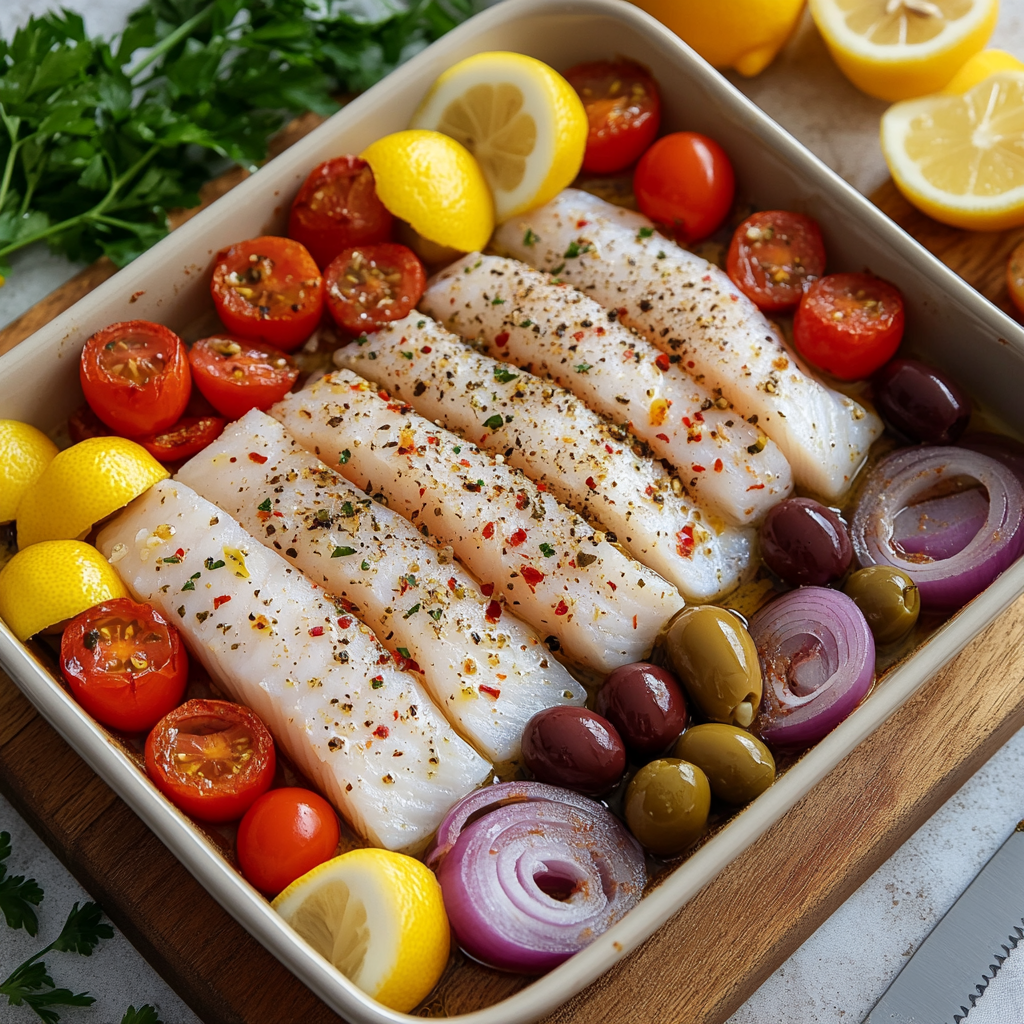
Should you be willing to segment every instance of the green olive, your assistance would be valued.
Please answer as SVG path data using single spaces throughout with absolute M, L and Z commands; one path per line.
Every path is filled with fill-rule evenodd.
M 878 644 L 893 644 L 905 638 L 917 623 L 920 611 L 920 598 L 917 586 L 907 574 L 896 568 L 885 565 L 875 565 L 858 570 L 849 577 L 843 591 L 854 601 L 863 613 Z
M 703 834 L 708 818 L 711 794 L 708 779 L 700 768 L 683 760 L 671 757 L 648 762 L 629 783 L 624 803 L 624 812 L 627 824 L 638 841 L 654 854 L 669 856 L 683 852 Z
M 706 605 L 687 608 L 672 623 L 664 641 L 671 664 L 687 692 L 706 717 L 714 721 L 748 727 L 753 720 L 762 698 L 762 681 L 760 665 L 754 642 L 738 617 L 719 607 Z
M 678 740 L 673 750 L 673 756 L 693 763 L 707 775 L 712 793 L 719 799 L 736 806 L 747 804 L 771 786 L 775 778 L 775 762 L 769 750 L 758 738 L 735 726 L 719 723 L 707 723 L 690 727 Z

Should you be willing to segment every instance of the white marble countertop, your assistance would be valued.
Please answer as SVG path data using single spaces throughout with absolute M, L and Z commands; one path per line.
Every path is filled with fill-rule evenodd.
M 1024 735 L 1019 733 L 800 947 L 733 1016 L 729 1024 L 848 1024 L 861 1021 L 910 955 L 1024 815 Z M 886 104 L 861 95 L 835 68 L 808 16 L 777 61 L 756 80 L 728 77 L 767 112 L 863 193 L 869 194 L 888 177 L 878 144 L 878 119 Z M 155 1002 L 166 1024 L 194 1024 L 198 1020 L 119 933 L 88 959 L 54 953 L 49 959 L 59 984 L 97 996 L 94 1007 L 61 1014 L 65 1024 L 116 1024 L 129 1003 Z M 40 938 L 44 944 L 55 936 L 72 901 L 89 898 L 5 800 L 0 799 L 0 829 L 13 833 L 12 873 L 34 875 L 48 894 L 40 912 Z M 18 256 L 12 277 L 0 293 L 0 325 L 7 323 L 80 269 L 40 249 Z M 91 32 L 114 32 L 136 0 L 62 0 L 62 5 L 84 12 Z M 1024 57 L 1024 0 L 1004 0 L 992 44 Z M 0 931 L 0 971 L 4 974 L 39 946 L 33 939 L 4 927 Z M 0 33 L 7 37 L 29 14 L 53 6 L 53 0 L 0 0 Z M 26 1008 L 6 1010 L 0 1016 L 14 1023 L 36 1019 Z

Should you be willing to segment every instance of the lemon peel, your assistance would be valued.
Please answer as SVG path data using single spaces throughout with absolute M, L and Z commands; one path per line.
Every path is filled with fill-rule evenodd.
M 942 91 L 944 94 L 959 95 L 996 73 L 1002 71 L 1013 71 L 1024 72 L 1024 63 L 1009 53 L 1000 49 L 988 48 L 974 55 L 962 66 Z
M 26 492 L 36 481 L 58 452 L 56 444 L 35 427 L 18 421 L 3 419 L 0 423 L 0 524 L 15 520 L 18 505 Z

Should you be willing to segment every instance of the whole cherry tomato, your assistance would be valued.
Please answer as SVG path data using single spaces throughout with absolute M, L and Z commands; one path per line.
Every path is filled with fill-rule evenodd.
M 226 424 L 225 420 L 216 416 L 184 416 L 176 423 L 166 430 L 143 436 L 135 439 L 159 461 L 165 463 L 183 462 L 201 451 L 221 434 Z
M 245 814 L 239 826 L 237 838 L 238 859 L 245 877 L 257 888 L 269 895 L 276 895 L 303 874 L 335 855 L 340 837 L 337 815 L 329 803 L 311 790 L 293 787 L 284 787 L 269 791 L 257 799 Z
M 319 323 L 323 306 L 323 281 L 318 267 L 303 245 L 293 240 L 274 236 L 264 236 L 234 244 L 218 253 L 211 282 L 211 292 L 218 314 L 228 331 L 245 338 L 261 340 L 286 351 L 294 350 L 307 339 Z
M 186 702 L 163 717 L 150 732 L 145 745 L 146 770 L 151 780 L 182 811 L 200 820 L 216 823 L 239 820 L 257 798 L 269 789 L 273 779 L 276 763 L 274 743 L 269 732 L 256 714 L 246 707 L 226 701 L 193 699 Z
M 564 76 L 582 100 L 588 117 L 589 131 L 582 167 L 584 171 L 592 173 L 610 173 L 622 170 L 634 163 L 653 142 L 660 124 L 661 108 L 659 91 L 655 80 L 643 66 L 625 59 L 612 61 L 596 61 L 577 65 L 565 72 Z
M 706 136 L 692 132 L 678 132 L 663 137 L 654 143 L 641 158 L 634 174 L 634 192 L 641 211 L 653 221 L 672 227 L 683 241 L 692 241 L 707 237 L 721 224 L 731 209 L 735 190 L 735 176 L 730 160 L 720 145 Z
M 150 606 L 121 598 L 104 602 L 74 618 L 64 629 L 61 644 L 61 666 L 63 675 L 77 701 L 100 723 L 124 732 L 141 732 L 149 729 L 178 704 L 185 690 L 188 672 L 188 659 L 177 629 Z
M 390 241 L 393 218 L 377 196 L 373 173 L 366 161 L 356 156 L 346 155 L 330 159 L 320 164 L 310 173 L 292 204 L 288 227 L 288 236 L 305 246 L 320 268 L 325 268 L 344 248 Z
M 299 375 L 299 370 L 285 353 L 267 344 L 224 335 L 217 335 L 197 341 L 190 349 L 189 358 L 195 385 L 217 411 L 229 419 L 237 419 L 253 408 L 265 410 L 278 401 L 291 389 Z
M 325 271 L 327 307 L 337 324 L 344 329 L 356 334 L 374 330 L 386 323 L 406 316 L 418 302 L 426 287 L 426 274 L 422 263 L 411 249 L 395 243 L 383 244 L 346 249 L 335 258 Z
M 185 346 L 176 334 L 160 324 L 138 320 L 115 323 L 94 334 L 86 342 L 80 358 L 80 381 L 85 398 L 98 417 L 118 434 L 134 437 L 162 430 L 174 424 L 186 410 L 191 390 L 191 379 Z
M 900 344 L 904 328 L 904 307 L 901 293 L 890 284 L 869 274 L 859 273 L 844 273 L 825 276 L 812 283 L 804 294 L 794 318 L 793 333 L 796 350 L 808 361 L 841 379 L 852 381 L 866 378 L 892 358 Z
M 736 228 L 727 256 L 727 272 L 732 281 L 763 311 L 776 312 L 794 308 L 799 302 L 806 286 L 823 274 L 825 267 L 825 250 L 820 230 L 815 220 L 801 214 L 785 211 L 762 211 L 754 214 Z

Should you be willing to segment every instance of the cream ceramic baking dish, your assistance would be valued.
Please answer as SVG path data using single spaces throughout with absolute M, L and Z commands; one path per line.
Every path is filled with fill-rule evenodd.
M 737 170 L 739 194 L 758 208 L 787 208 L 811 214 L 822 225 L 832 269 L 869 269 L 899 285 L 907 301 L 908 335 L 916 351 L 948 370 L 1013 431 L 1024 433 L 1024 331 L 952 273 L 748 101 L 673 35 L 635 7 L 617 0 L 507 0 L 473 19 L 426 50 L 0 360 L 0 415 L 53 430 L 81 400 L 77 368 L 80 347 L 91 333 L 117 320 L 147 318 L 181 329 L 209 309 L 208 281 L 214 252 L 227 244 L 260 234 L 282 232 L 289 203 L 311 167 L 332 155 L 360 151 L 380 135 L 404 128 L 426 89 L 441 71 L 471 53 L 494 49 L 517 50 L 563 69 L 582 60 L 622 54 L 649 64 L 663 91 L 665 130 L 691 129 L 707 133 L 724 145 Z M 1024 590 L 1024 563 L 1018 562 L 888 676 L 868 701 L 753 804 L 670 875 L 656 891 L 614 927 L 560 967 L 496 1005 L 453 1018 L 468 1024 L 531 1021 L 556 1008 L 641 943 L 808 791 Z M 42 714 L 168 846 L 218 902 L 320 997 L 348 1020 L 362 1024 L 419 1019 L 385 1009 L 358 990 L 293 933 L 192 824 L 161 797 L 137 768 L 0 622 L 0 662 Z

